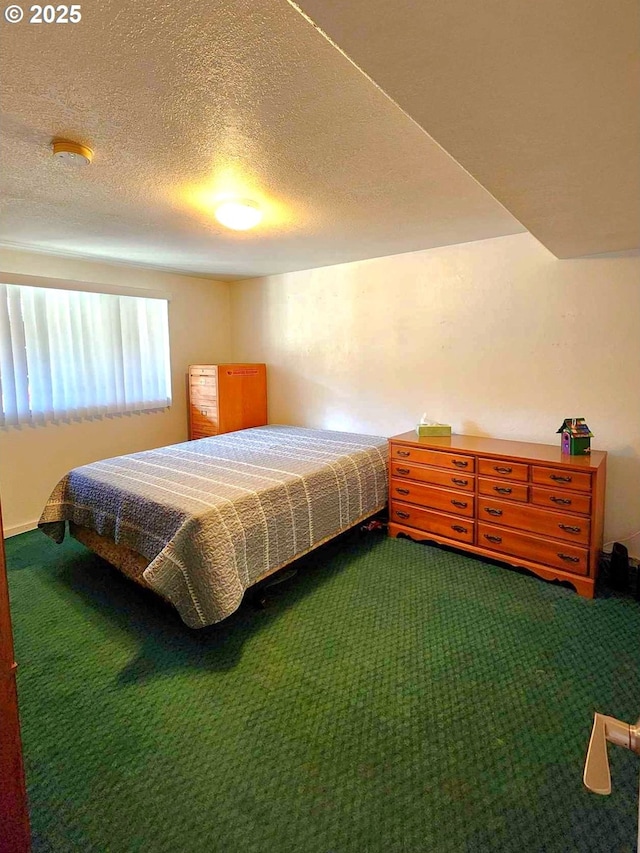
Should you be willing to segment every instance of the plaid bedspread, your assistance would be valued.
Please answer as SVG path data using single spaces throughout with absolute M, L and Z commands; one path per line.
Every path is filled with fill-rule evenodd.
M 266 426 L 104 460 L 74 469 L 58 483 L 44 509 L 38 526 L 58 543 L 65 537 L 65 521 L 73 521 L 138 552 L 150 561 L 144 573 L 145 581 L 173 603 L 187 626 L 202 627 L 224 619 L 238 607 L 245 589 L 266 573 L 288 562 L 383 507 L 387 499 L 387 440 L 381 437 L 285 426 Z

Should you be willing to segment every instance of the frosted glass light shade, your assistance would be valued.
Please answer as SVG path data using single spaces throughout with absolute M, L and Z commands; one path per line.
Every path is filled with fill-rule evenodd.
M 235 230 L 247 230 L 256 226 L 262 218 L 262 213 L 257 204 L 251 201 L 235 201 L 226 201 L 217 206 L 215 210 L 215 215 L 218 221 L 226 227 Z

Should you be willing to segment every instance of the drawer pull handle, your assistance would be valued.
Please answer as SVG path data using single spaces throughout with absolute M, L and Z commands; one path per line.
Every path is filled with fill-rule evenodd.
M 456 485 L 461 486 L 467 486 L 469 481 L 465 479 L 457 478 L 452 478 L 452 482 Z
M 565 476 L 552 474 L 549 478 L 557 482 L 564 483 L 568 483 L 572 482 L 572 476 Z
M 456 524 L 457 525 L 452 525 L 452 530 L 453 530 L 460 533 L 468 533 L 467 528 L 464 527 Z
M 495 486 L 494 489 L 497 493 L 502 494 L 510 494 L 512 493 L 512 489 L 507 487 L 501 487 Z
M 407 495 L 411 494 L 409 489 L 401 488 L 396 488 L 396 492 L 399 494 L 403 495 Z
M 458 467 L 465 468 L 468 466 L 468 461 L 464 460 L 452 459 L 452 463 L 456 466 Z
M 502 516 L 503 512 L 502 510 L 489 507 L 485 507 L 485 512 L 493 516 Z
M 571 499 L 562 498 L 554 496 L 550 496 L 550 500 L 557 504 L 564 505 L 569 505 L 573 504 Z
M 396 452 L 398 456 L 405 457 L 409 457 L 410 455 L 410 451 L 398 450 Z
M 207 410 L 206 409 L 202 409 L 204 410 L 201 410 L 201 414 L 204 416 L 208 415 L 207 414 Z
M 578 526 L 572 525 L 558 524 L 559 528 L 567 532 L 577 534 L 581 532 L 581 528 Z
M 513 471 L 512 467 L 504 466 L 494 466 L 494 470 L 499 473 L 504 474 L 509 474 Z
M 455 506 L 459 508 L 467 508 L 468 505 L 467 502 L 456 500 L 452 500 L 451 503 Z
M 398 474 L 403 475 L 407 475 L 410 473 L 410 469 L 406 468 L 398 468 L 397 471 Z
M 495 543 L 501 543 L 502 541 L 502 537 L 494 535 L 486 534 L 484 534 L 485 538 L 489 541 Z
M 565 561 L 573 563 L 577 563 L 579 562 L 579 558 L 574 556 L 559 552 L 557 555 L 559 558 Z
M 397 510 L 396 513 L 399 518 L 406 519 L 410 518 L 410 514 L 406 512 Z

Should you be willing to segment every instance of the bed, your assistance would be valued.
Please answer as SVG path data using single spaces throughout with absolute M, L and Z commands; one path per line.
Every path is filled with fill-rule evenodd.
M 153 589 L 172 604 L 188 627 L 199 628 L 221 621 L 237 609 L 247 588 L 382 509 L 387 501 L 387 439 L 377 436 L 274 425 L 244 430 L 108 459 L 71 470 L 56 486 L 44 509 L 38 526 L 57 543 L 63 542 L 68 522 L 70 534 L 138 582 Z

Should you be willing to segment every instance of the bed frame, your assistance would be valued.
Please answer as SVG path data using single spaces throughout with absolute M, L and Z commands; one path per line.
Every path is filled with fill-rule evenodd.
M 151 561 L 129 547 L 118 544 L 90 529 L 69 521 L 69 534 L 98 556 L 105 560 L 131 580 L 154 593 L 173 606 L 173 604 L 145 580 L 144 573 Z M 326 537 L 307 549 L 298 553 L 292 561 L 286 561 L 261 575 L 253 582 L 252 587 L 323 545 L 378 514 L 385 508 L 386 504 L 373 511 L 369 511 L 361 516 L 354 522 L 348 526 Z

